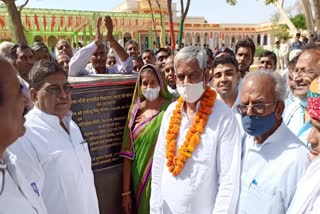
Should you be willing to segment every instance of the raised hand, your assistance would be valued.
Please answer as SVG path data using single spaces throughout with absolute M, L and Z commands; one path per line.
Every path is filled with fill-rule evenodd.
M 103 36 L 100 29 L 101 29 L 102 19 L 102 17 L 99 17 L 97 21 L 96 30 L 96 39 L 95 41 L 97 46 L 103 43 Z
M 105 16 L 104 21 L 105 26 L 107 30 L 107 41 L 112 42 L 115 40 L 113 36 L 113 24 L 112 20 L 110 16 Z

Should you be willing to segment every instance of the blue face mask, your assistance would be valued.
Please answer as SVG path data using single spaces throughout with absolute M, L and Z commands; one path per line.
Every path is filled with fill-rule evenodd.
M 266 116 L 260 116 L 252 115 L 254 116 L 243 115 L 242 118 L 241 117 L 243 127 L 246 133 L 252 136 L 261 136 L 269 131 L 270 131 L 274 124 L 276 119 L 275 114 L 275 112 L 272 113 Z

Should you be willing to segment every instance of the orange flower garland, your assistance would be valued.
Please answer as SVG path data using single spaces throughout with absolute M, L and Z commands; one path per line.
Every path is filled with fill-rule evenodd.
M 217 96 L 216 92 L 208 86 L 207 87 L 203 97 L 200 102 L 200 107 L 195 116 L 192 124 L 187 133 L 185 142 L 183 144 L 178 150 L 178 154 L 176 155 L 177 142 L 176 140 L 179 133 L 180 126 L 182 117 L 181 114 L 181 109 L 183 105 L 184 101 L 182 97 L 179 98 L 175 109 L 171 117 L 166 137 L 166 150 L 167 166 L 174 177 L 181 173 L 187 160 L 191 157 L 196 148 L 199 144 L 201 139 L 201 134 L 203 133 L 208 120 L 208 115 L 212 114 L 212 108 L 214 105 Z

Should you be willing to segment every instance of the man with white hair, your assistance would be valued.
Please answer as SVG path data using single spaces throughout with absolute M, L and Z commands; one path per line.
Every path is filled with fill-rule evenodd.
M 2 56 L 6 58 L 9 58 L 10 53 L 10 49 L 14 46 L 14 43 L 6 41 L 4 41 L 0 43 L 0 56 Z
M 241 136 L 238 123 L 231 109 L 215 98 L 218 94 L 207 85 L 209 76 L 206 51 L 197 47 L 189 46 L 180 50 L 175 57 L 174 62 L 177 89 L 181 95 L 178 100 L 170 105 L 164 114 L 153 159 L 150 207 L 150 213 L 197 213 L 201 214 L 222 213 L 235 213 L 237 203 L 240 171 Z
M 267 71 L 258 71 L 247 74 L 243 82 L 238 110 L 241 115 L 241 119 L 243 128 L 246 133 L 243 138 L 241 184 L 240 194 L 237 214 L 281 214 L 285 213 L 289 206 L 296 189 L 297 183 L 309 161 L 308 150 L 304 144 L 286 127 L 282 120 L 282 115 L 284 108 L 284 101 L 286 92 L 283 79 L 278 73 Z

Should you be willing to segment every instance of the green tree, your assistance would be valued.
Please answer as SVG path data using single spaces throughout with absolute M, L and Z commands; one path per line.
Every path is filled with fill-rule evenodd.
M 27 41 L 24 32 L 24 30 L 21 19 L 21 12 L 22 8 L 26 6 L 29 1 L 30 0 L 26 0 L 26 1 L 21 7 L 20 5 L 19 11 L 15 3 L 15 0 L 1 0 L 5 5 L 7 8 L 8 12 L 11 22 L 11 28 L 13 33 L 13 37 L 14 37 L 16 42 L 19 43 L 27 44 Z
M 305 17 L 303 14 L 297 14 L 297 15 L 291 18 L 290 19 L 297 29 L 307 30 L 305 29 L 307 29 Z

